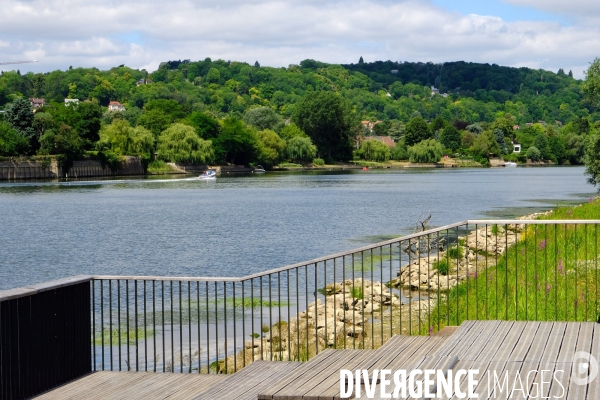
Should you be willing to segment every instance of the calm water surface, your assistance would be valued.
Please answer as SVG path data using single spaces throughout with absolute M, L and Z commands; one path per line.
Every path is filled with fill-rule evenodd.
M 269 174 L 218 178 L 215 183 L 186 178 L 56 183 L 0 183 L 0 290 L 78 274 L 104 274 L 198 276 L 241 276 L 353 248 L 410 232 L 418 219 L 432 213 L 431 225 L 439 226 L 465 219 L 515 216 L 552 207 L 561 202 L 586 201 L 595 191 L 586 183 L 582 167 L 555 167 L 551 168 L 419 170 L 362 172 L 353 171 Z

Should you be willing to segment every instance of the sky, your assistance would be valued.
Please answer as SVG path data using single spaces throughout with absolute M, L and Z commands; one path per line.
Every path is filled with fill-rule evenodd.
M 367 62 L 379 60 L 435 62 L 458 61 L 493 63 L 506 66 L 572 70 L 576 78 L 582 78 L 590 62 L 600 55 L 600 2 L 589 0 L 325 0 L 130 0 L 0 0 L 0 62 L 36 59 L 36 64 L 0 66 L 0 70 L 44 72 L 72 67 L 96 67 L 104 70 L 121 64 L 154 71 L 162 61 L 182 59 L 201 60 L 206 58 L 241 61 L 275 67 L 288 66 L 309 58 L 329 63 L 356 63 L 361 56 Z

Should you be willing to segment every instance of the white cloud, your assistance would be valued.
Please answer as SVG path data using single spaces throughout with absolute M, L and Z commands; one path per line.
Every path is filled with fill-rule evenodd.
M 576 76 L 582 77 L 586 64 L 596 57 L 595 51 L 600 48 L 600 29 L 594 24 L 581 23 L 566 27 L 554 22 L 508 22 L 496 17 L 461 14 L 444 10 L 427 2 L 411 0 L 397 2 L 370 0 L 331 1 L 327 2 L 278 0 L 224 1 L 218 2 L 203 0 L 145 1 L 133 0 L 126 3 L 114 1 L 35 0 L 29 1 L 5 0 L 0 18 L 0 47 L 5 43 L 2 57 L 8 59 L 37 58 L 41 63 L 27 65 L 33 70 L 46 71 L 71 65 L 107 68 L 120 64 L 155 69 L 161 61 L 172 59 L 202 59 L 206 57 L 253 62 L 258 59 L 262 65 L 283 66 L 309 58 L 334 63 L 356 62 L 361 55 L 368 61 L 378 60 L 431 61 L 438 62 L 458 60 L 494 63 L 502 65 L 573 69 Z M 538 0 L 507 0 L 514 4 L 537 7 Z

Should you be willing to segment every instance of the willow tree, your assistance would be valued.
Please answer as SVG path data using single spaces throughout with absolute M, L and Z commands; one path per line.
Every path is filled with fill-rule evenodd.
M 309 162 L 316 156 L 317 152 L 317 148 L 307 136 L 295 136 L 286 141 L 286 152 L 289 159 L 293 161 L 298 163 Z
M 158 143 L 157 150 L 159 158 L 166 161 L 179 162 L 191 162 L 206 163 L 211 162 L 214 158 L 214 152 L 211 140 L 202 140 L 195 131 L 193 127 L 179 123 L 175 123 L 161 133 L 158 139 Z

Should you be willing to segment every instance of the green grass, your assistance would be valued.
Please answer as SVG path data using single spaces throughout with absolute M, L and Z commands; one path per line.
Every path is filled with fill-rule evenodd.
M 499 257 L 497 266 L 483 270 L 481 261 L 479 271 L 469 271 L 469 280 L 452 289 L 448 294 L 448 300 L 432 311 L 431 326 L 435 329 L 448 325 L 458 325 L 466 320 L 502 319 L 507 320 L 570 321 L 597 321 L 600 311 L 600 294 L 598 289 L 600 260 L 600 229 L 594 225 L 529 225 L 518 242 Z M 594 200 L 581 206 L 560 208 L 542 219 L 600 219 L 600 200 Z
M 168 173 L 174 171 L 174 170 L 170 165 L 163 161 L 159 160 L 153 160 L 155 161 L 150 162 L 148 166 L 147 171 L 149 173 L 157 174 L 164 173 Z
M 364 295 L 363 291 L 361 287 L 352 287 L 350 292 L 350 296 L 354 299 L 359 299 L 359 300 L 363 299 Z
M 435 262 L 433 268 L 437 270 L 440 274 L 445 276 L 448 275 L 449 269 L 448 263 L 446 259 L 442 259 L 440 260 Z
M 102 345 L 103 340 L 105 346 L 110 346 L 111 337 L 112 335 L 112 346 L 118 346 L 120 337 L 121 345 L 127 344 L 129 339 L 129 344 L 135 344 L 136 340 L 136 328 L 131 328 L 127 331 L 124 327 L 120 331 L 116 328 L 111 330 L 107 328 L 102 331 L 95 333 L 94 344 Z M 154 335 L 154 331 L 151 329 L 147 329 L 145 334 L 143 328 L 137 328 L 137 334 L 138 342 L 143 341 L 145 337 L 149 338 Z

